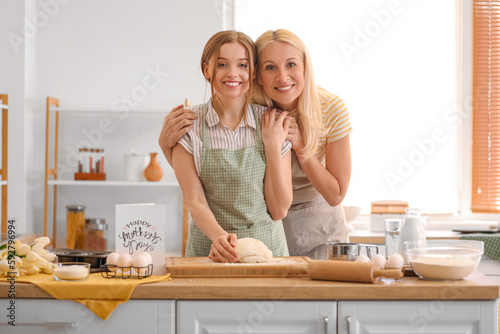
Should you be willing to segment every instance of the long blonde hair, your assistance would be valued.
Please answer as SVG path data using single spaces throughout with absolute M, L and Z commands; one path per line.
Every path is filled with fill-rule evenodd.
M 245 49 L 249 58 L 249 65 L 248 69 L 251 78 L 254 72 L 256 64 L 256 48 L 252 39 L 244 33 L 231 30 L 229 31 L 220 31 L 211 37 L 206 44 L 202 53 L 201 62 L 201 68 L 203 75 L 205 67 L 209 64 L 210 60 L 212 63 L 212 72 L 207 80 L 211 86 L 211 95 L 214 102 L 214 108 L 218 115 L 221 116 L 216 106 L 219 105 L 224 105 L 216 93 L 213 84 L 213 80 L 215 76 L 216 66 L 216 62 L 219 56 L 222 45 L 230 43 L 240 43 Z M 249 89 L 247 93 L 247 99 L 244 108 L 244 114 L 243 119 L 246 120 L 246 115 L 248 107 L 250 103 L 253 92 L 254 82 L 250 78 L 249 83 Z
M 297 120 L 305 145 L 304 150 L 300 153 L 306 159 L 314 155 L 317 149 L 320 135 L 325 132 L 322 126 L 322 119 L 321 106 L 316 85 L 314 81 L 313 68 L 311 58 L 304 43 L 293 33 L 284 29 L 279 29 L 274 31 L 270 30 L 263 33 L 255 42 L 258 58 L 263 50 L 268 44 L 276 42 L 284 42 L 290 44 L 300 52 L 305 69 L 304 74 L 304 87 L 302 92 L 299 97 L 297 109 Z M 271 107 L 273 103 L 272 99 L 268 97 L 263 88 L 260 84 L 255 84 L 253 91 L 253 102 Z

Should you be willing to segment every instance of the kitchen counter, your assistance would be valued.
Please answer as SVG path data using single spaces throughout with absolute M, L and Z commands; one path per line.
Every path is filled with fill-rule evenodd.
M 405 277 L 399 280 L 384 279 L 374 284 L 311 280 L 305 277 L 261 278 L 174 278 L 170 281 L 137 285 L 129 301 L 120 305 L 105 321 L 99 318 L 82 305 L 69 300 L 57 300 L 33 284 L 16 282 L 15 289 L 16 293 L 15 306 L 19 319 L 14 327 L 7 324 L 8 319 L 0 323 L 0 333 L 37 333 L 44 328 L 53 332 L 55 327 L 60 330 L 73 331 L 76 327 L 81 334 L 90 334 L 98 332 L 116 333 L 142 332 L 172 334 L 213 332 L 215 323 L 220 332 L 257 332 L 261 325 L 269 333 L 295 333 L 298 325 L 304 333 L 326 333 L 330 334 L 347 333 L 352 324 L 361 332 L 396 333 L 410 332 L 443 333 L 443 328 L 474 334 L 498 332 L 498 308 L 499 286 L 476 270 L 466 279 L 458 281 L 427 281 L 414 277 Z M 6 314 L 13 301 L 8 299 L 9 283 L 0 281 L 0 306 Z
M 220 300 L 250 299 L 293 300 L 484 300 L 497 299 L 499 295 L 499 286 L 487 277 L 476 270 L 466 279 L 458 281 L 428 281 L 413 277 L 405 277 L 399 280 L 383 279 L 377 283 L 355 283 L 313 280 L 303 277 L 277 278 L 174 278 L 170 281 L 147 284 L 137 286 L 130 299 L 197 299 Z M 16 283 L 16 298 L 52 298 L 49 294 L 34 285 L 26 283 Z M 6 282 L 0 282 L 0 298 L 7 298 L 9 286 Z

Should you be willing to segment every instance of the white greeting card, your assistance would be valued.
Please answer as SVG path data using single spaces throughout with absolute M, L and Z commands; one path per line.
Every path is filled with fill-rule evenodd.
M 152 256 L 153 264 L 153 275 L 161 275 L 166 273 L 165 258 L 166 254 L 165 249 L 165 237 L 166 209 L 164 205 L 157 205 L 150 203 L 142 204 L 124 204 L 116 205 L 115 211 L 116 215 L 115 222 L 115 248 L 117 253 L 128 253 L 133 258 L 143 252 L 147 252 Z

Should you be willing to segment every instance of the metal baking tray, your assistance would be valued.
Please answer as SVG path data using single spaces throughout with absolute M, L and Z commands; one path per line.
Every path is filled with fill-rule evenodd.
M 47 251 L 52 253 L 56 255 L 58 259 L 58 262 L 81 262 L 90 263 L 91 267 L 91 272 L 96 272 L 100 271 L 100 267 L 105 264 L 107 255 L 112 251 L 81 250 L 79 249 L 73 249 L 58 248 L 54 249 L 48 249 Z

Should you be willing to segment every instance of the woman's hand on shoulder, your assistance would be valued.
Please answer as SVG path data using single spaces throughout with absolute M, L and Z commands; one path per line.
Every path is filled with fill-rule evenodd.
M 210 259 L 216 262 L 221 262 L 225 263 L 230 262 L 236 262 L 238 255 L 234 249 L 237 239 L 237 235 L 233 233 L 227 233 L 219 236 L 213 241 L 209 255 L 209 259 Z
M 288 129 L 288 133 L 286 138 L 290 141 L 292 145 L 292 149 L 299 155 L 305 146 L 303 140 L 298 123 L 297 123 L 295 118 L 291 117 L 290 116 L 291 120 L 290 125 Z
M 197 118 L 193 111 L 184 108 L 182 104 L 170 110 L 172 111 L 165 117 L 159 138 L 159 145 L 171 166 L 172 164 L 171 157 L 172 149 L 177 143 L 181 137 L 191 129 L 194 121 Z
M 281 149 L 282 144 L 287 138 L 287 133 L 288 133 L 290 124 L 293 118 L 287 116 L 289 112 L 280 112 L 276 109 L 268 109 L 262 116 L 261 127 L 262 135 L 262 139 L 265 146 L 271 145 L 275 145 Z
M 171 111 L 164 119 L 163 125 L 161 131 L 159 139 L 159 143 L 162 150 L 166 148 L 173 148 L 181 137 L 190 130 L 192 126 L 195 119 L 197 118 L 193 111 L 186 109 L 185 110 L 183 105 L 179 105 L 171 110 Z

